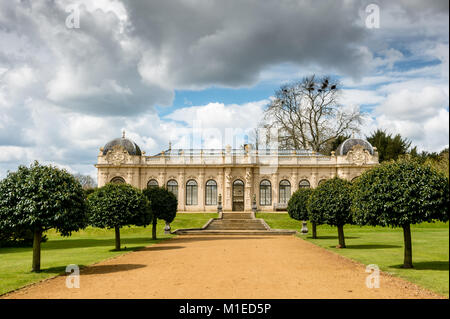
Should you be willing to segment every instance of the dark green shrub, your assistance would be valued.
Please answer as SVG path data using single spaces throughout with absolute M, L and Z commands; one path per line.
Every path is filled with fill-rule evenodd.
M 169 223 L 173 221 L 176 215 L 178 202 L 176 197 L 173 193 L 169 191 L 164 187 L 150 187 L 143 190 L 144 195 L 149 199 L 152 212 L 153 216 L 152 238 L 156 240 L 156 233 L 157 219 L 162 219 Z
M 88 196 L 89 220 L 90 224 L 95 227 L 115 229 L 115 249 L 120 251 L 120 228 L 124 226 L 134 225 L 141 226 L 145 226 L 150 223 L 152 216 L 149 201 L 139 189 L 135 188 L 128 184 L 116 184 L 110 183 L 98 189 Z
M 430 222 L 435 220 L 448 221 L 449 189 L 449 183 L 448 178 L 428 165 L 423 165 L 408 159 L 403 159 L 396 162 L 384 163 L 363 173 L 355 182 L 353 186 L 353 194 L 352 213 L 357 224 L 362 225 L 403 227 L 405 249 L 404 250 L 404 268 L 413 268 L 412 259 L 411 231 L 409 225 L 424 222 Z
M 309 198 L 312 194 L 313 190 L 309 188 L 300 188 L 294 192 L 289 200 L 287 208 L 288 213 L 291 218 L 300 221 L 305 221 L 309 219 L 308 214 L 307 205 Z M 314 233 L 313 236 L 314 238 Z
M 7 177 L 0 182 L 0 232 L 8 234 L 22 234 L 33 233 L 33 252 L 32 271 L 40 271 L 41 244 L 43 231 L 53 228 L 64 236 L 68 236 L 73 232 L 85 227 L 87 220 L 85 196 L 80 183 L 68 172 L 52 166 L 44 166 L 36 162 L 29 167 L 19 166 L 18 171 L 8 173 Z
M 345 240 L 343 227 L 346 224 L 352 223 L 352 217 L 350 212 L 351 202 L 351 184 L 349 181 L 336 177 L 335 178 L 327 180 L 319 185 L 312 194 L 308 202 L 309 219 L 319 224 L 326 224 L 337 227 L 338 230 L 339 248 L 345 248 Z

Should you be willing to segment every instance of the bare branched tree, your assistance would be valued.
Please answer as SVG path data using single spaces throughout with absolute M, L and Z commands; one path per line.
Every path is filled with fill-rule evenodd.
M 78 173 L 74 175 L 75 179 L 79 181 L 83 188 L 84 189 L 94 188 L 97 187 L 97 183 L 95 181 L 92 177 L 88 175 L 83 175 Z
M 318 79 L 313 75 L 305 78 L 301 81 L 281 86 L 275 95 L 275 99 L 271 102 L 265 112 L 264 121 L 271 126 L 279 129 L 279 144 L 281 149 L 287 149 L 291 148 L 300 149 L 312 149 L 313 151 L 320 152 L 325 149 L 335 140 L 340 136 L 353 134 L 351 132 L 358 132 L 361 121 L 359 110 L 345 110 L 343 106 L 339 104 L 338 98 L 340 93 L 340 85 L 338 81 L 331 80 L 329 76 Z

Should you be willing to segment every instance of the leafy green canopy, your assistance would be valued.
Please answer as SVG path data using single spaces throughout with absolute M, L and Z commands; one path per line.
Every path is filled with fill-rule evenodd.
M 448 221 L 449 187 L 449 179 L 428 165 L 422 165 L 412 160 L 405 159 L 395 162 L 384 163 L 363 173 L 355 182 L 353 188 L 353 198 L 352 211 L 355 221 L 359 224 L 376 225 L 398 227 L 435 220 Z
M 308 188 L 300 188 L 295 192 L 294 192 L 289 200 L 287 210 L 291 218 L 299 221 L 308 220 L 308 216 L 307 203 L 313 191 L 312 189 Z
M 143 226 L 148 225 L 151 221 L 151 212 L 148 200 L 139 189 L 135 188 L 128 184 L 114 184 L 110 183 L 98 189 L 88 196 L 89 220 L 92 226 L 103 228 L 113 228 L 131 225 Z
M 402 138 L 400 134 L 393 136 L 389 134 L 382 130 L 378 130 L 373 132 L 371 136 L 366 137 L 367 141 L 371 143 L 372 146 L 376 147 L 379 155 L 379 161 L 381 162 L 393 160 L 397 160 L 401 154 L 402 155 L 407 154 L 408 150 L 411 145 L 411 141 L 406 139 Z
M 15 232 L 28 229 L 32 231 L 43 231 L 54 228 L 64 236 L 69 236 L 72 231 L 76 231 L 86 226 L 87 218 L 84 192 L 79 182 L 68 172 L 52 166 L 44 166 L 35 161 L 30 167 L 19 166 L 17 171 L 8 173 L 7 177 L 0 182 L 0 232 Z
M 169 223 L 173 221 L 176 215 L 178 202 L 176 196 L 165 188 L 163 187 L 150 187 L 143 191 L 144 195 L 150 200 L 151 209 L 153 214 L 159 219 L 164 220 Z
M 326 224 L 334 226 L 342 226 L 346 224 L 352 223 L 352 220 L 350 212 L 351 200 L 351 184 L 349 181 L 336 177 L 326 181 L 318 186 L 312 193 L 308 202 L 309 220 L 318 224 Z

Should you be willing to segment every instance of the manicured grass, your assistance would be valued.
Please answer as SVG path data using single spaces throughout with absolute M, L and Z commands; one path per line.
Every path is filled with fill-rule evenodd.
M 311 226 L 308 222 L 309 234 L 298 236 L 315 244 L 337 253 L 365 264 L 376 264 L 385 272 L 398 276 L 443 295 L 449 296 L 449 223 L 435 222 L 437 223 L 425 223 L 412 226 L 413 263 L 414 269 L 402 269 L 403 259 L 403 233 L 401 228 L 392 228 L 346 225 L 344 229 L 347 249 L 337 249 L 337 228 L 326 225 L 320 225 L 317 229 L 318 239 L 311 239 Z M 287 213 L 258 213 L 257 218 L 263 218 L 272 228 L 301 230 L 301 222 L 291 219 Z
M 0 248 L 0 295 L 28 284 L 42 280 L 65 272 L 66 265 L 76 264 L 81 267 L 153 244 L 174 236 L 164 234 L 164 221 L 158 221 L 158 241 L 151 240 L 151 226 L 143 227 L 125 227 L 121 229 L 121 251 L 114 251 L 114 230 L 109 230 L 89 227 L 73 234 L 69 237 L 63 237 L 51 230 L 46 233 L 48 241 L 42 244 L 41 261 L 41 273 L 31 273 L 32 248 Z M 194 228 L 203 226 L 210 218 L 217 217 L 216 213 L 198 214 L 178 213 L 175 220 L 171 224 L 172 230 L 183 228 Z

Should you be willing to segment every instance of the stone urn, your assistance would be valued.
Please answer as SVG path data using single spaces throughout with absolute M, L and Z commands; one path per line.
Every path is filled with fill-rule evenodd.
M 307 234 L 308 232 L 307 223 L 308 222 L 304 221 L 302 223 L 301 233 L 303 234 Z
M 223 209 L 222 204 L 222 196 L 220 193 L 218 196 L 218 201 L 217 212 L 220 213 L 221 213 Z
M 170 223 L 166 222 L 165 221 L 164 233 L 166 234 L 170 234 L 171 230 L 171 228 Z

